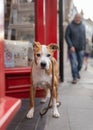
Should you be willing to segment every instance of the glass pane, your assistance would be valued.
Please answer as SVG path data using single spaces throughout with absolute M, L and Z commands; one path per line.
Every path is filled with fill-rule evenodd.
M 4 55 L 5 63 L 5 67 L 24 67 L 31 66 L 31 63 L 33 59 L 33 42 L 35 38 L 35 11 L 34 9 L 35 5 L 34 0 L 5 0 L 5 11 L 4 15 L 5 19 L 5 50 Z

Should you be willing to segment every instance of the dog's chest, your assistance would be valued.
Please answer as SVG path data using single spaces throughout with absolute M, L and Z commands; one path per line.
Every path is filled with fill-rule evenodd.
M 45 70 L 33 67 L 32 72 L 32 77 L 34 86 L 35 85 L 41 86 L 41 87 L 47 84 L 51 85 L 51 83 L 52 75 L 48 75 L 45 71 Z

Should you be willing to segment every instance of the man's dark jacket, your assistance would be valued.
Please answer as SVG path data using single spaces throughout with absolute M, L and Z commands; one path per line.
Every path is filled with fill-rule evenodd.
M 74 21 L 72 21 L 67 27 L 66 29 L 65 38 L 68 45 L 68 48 L 72 48 L 70 47 L 74 46 L 76 50 L 84 50 L 85 49 L 86 41 L 86 36 L 85 27 L 82 22 L 79 24 L 74 23 Z

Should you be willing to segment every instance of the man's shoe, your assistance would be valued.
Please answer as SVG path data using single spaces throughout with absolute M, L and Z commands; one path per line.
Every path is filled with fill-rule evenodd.
M 79 80 L 81 78 L 79 73 L 77 77 Z
M 77 82 L 77 80 L 75 78 L 72 82 L 72 84 L 76 84 Z
M 85 68 L 85 72 L 87 69 L 87 65 Z

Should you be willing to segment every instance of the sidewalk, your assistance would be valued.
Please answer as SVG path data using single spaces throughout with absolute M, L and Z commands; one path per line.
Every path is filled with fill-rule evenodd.
M 77 84 L 73 85 L 71 83 L 72 80 L 70 70 L 69 64 L 68 62 L 65 66 L 65 82 L 61 84 L 60 83 L 59 94 L 59 98 L 62 103 L 61 108 L 60 106 L 59 110 L 61 114 L 61 117 L 58 119 L 52 119 L 50 114 L 48 112 L 48 116 L 45 128 L 44 130 L 78 130 L 93 130 L 93 68 L 89 65 L 87 72 L 86 70 L 85 72 L 84 67 L 81 72 L 81 78 L 78 82 Z
M 82 69 L 81 74 L 81 78 L 78 82 L 77 84 L 73 85 L 71 83 L 72 80 L 71 75 L 69 62 L 64 65 L 65 67 L 65 82 L 60 84 L 59 89 L 59 100 L 60 100 L 62 104 L 59 108 L 60 116 L 60 118 L 56 119 L 51 116 L 51 110 L 49 110 L 47 114 L 42 118 L 39 118 L 39 111 L 41 108 L 42 107 L 39 102 L 40 99 L 36 99 L 35 106 L 36 106 L 36 110 L 34 119 L 30 120 L 27 120 L 25 116 L 27 112 L 29 104 L 29 100 L 27 99 L 23 100 L 23 104 L 22 107 L 19 112 L 11 123 L 7 130 L 35 130 L 36 127 L 34 126 L 38 124 L 37 129 L 38 130 L 93 130 L 93 69 L 89 64 L 88 69 L 86 72 L 84 69 Z

